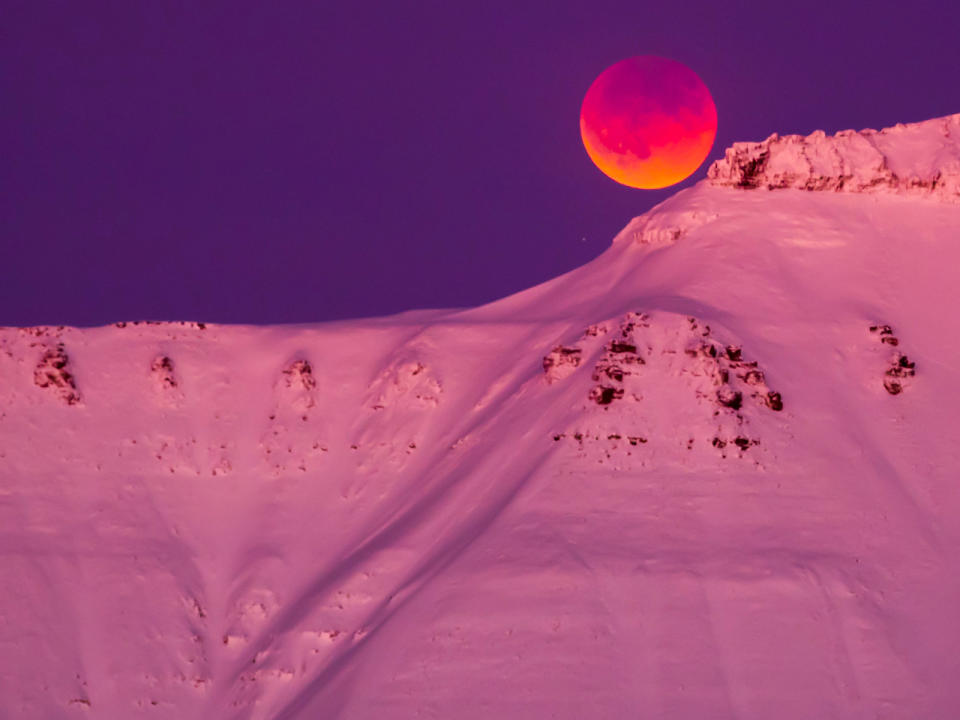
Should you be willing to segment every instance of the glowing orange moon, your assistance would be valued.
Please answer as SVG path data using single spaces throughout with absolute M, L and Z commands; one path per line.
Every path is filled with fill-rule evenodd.
M 590 86 L 582 103 L 580 118 L 581 134 L 587 153 L 600 170 L 617 182 L 634 188 L 653 189 L 670 186 L 690 176 L 705 160 L 714 142 L 717 125 L 716 107 L 706 86 L 692 70 L 679 62 L 654 56 L 637 56 L 620 61 L 604 70 Z

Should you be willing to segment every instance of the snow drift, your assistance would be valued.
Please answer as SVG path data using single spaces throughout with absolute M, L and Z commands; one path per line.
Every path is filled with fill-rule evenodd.
M 305 326 L 259 327 L 129 322 L 101 328 L 9 328 L 0 333 L 0 718 L 902 718 L 946 718 L 960 715 L 960 572 L 960 442 L 960 321 L 953 270 L 960 256 L 955 156 L 945 150 L 956 116 L 889 131 L 735 146 L 702 182 L 631 222 L 602 256 L 569 274 L 485 307 Z M 878 153 L 853 151 L 863 140 Z

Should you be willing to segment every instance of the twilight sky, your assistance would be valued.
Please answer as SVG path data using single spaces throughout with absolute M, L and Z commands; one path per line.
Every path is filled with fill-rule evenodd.
M 133 319 L 179 319 L 255 323 L 306 322 L 484 303 L 551 278 L 596 257 L 631 218 L 704 176 L 706 165 L 735 140 L 763 140 L 768 134 L 885 126 L 960 112 L 959 3 L 749 2 L 457 2 L 260 2 L 3 0 L 0 47 L 0 325 L 59 324 L 91 325 Z M 578 128 L 580 103 L 594 77 L 615 61 L 644 53 L 676 59 L 692 68 L 712 91 L 719 117 L 717 140 L 708 162 L 684 184 L 659 191 L 631 190 L 603 176 L 584 152 Z

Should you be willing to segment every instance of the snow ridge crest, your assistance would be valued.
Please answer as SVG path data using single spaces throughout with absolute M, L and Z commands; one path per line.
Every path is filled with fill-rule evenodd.
M 739 142 L 727 149 L 724 158 L 713 163 L 707 174 L 707 180 L 711 185 L 744 189 L 778 189 L 782 188 L 859 193 L 881 193 L 930 197 L 947 202 L 960 202 L 960 113 L 911 124 L 901 124 L 878 131 L 869 129 L 859 131 L 845 130 L 828 137 L 821 129 L 807 136 L 774 134 L 761 142 Z

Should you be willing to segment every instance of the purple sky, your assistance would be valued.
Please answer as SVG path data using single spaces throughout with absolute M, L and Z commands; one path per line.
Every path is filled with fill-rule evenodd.
M 959 3 L 885 3 L 587 2 L 260 2 L 4 0 L 0 41 L 0 325 L 91 324 L 138 319 L 192 319 L 216 322 L 305 322 L 483 303 L 551 278 L 597 256 L 624 224 L 677 190 L 635 191 L 605 178 L 588 159 L 579 136 L 579 107 L 589 83 L 607 66 L 630 55 L 651 54 L 677 59 L 697 72 L 713 93 L 720 119 L 713 159 L 733 140 L 759 140 L 770 134 L 884 126 L 960 112 Z M 706 164 L 688 182 L 702 178 Z

